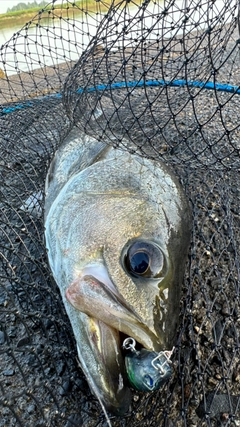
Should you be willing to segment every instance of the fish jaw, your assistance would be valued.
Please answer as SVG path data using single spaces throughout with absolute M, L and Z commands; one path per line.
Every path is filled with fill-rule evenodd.
M 71 305 L 76 309 L 86 314 L 92 318 L 97 319 L 115 330 L 133 338 L 146 349 L 153 350 L 159 350 L 163 347 L 163 343 L 160 338 L 155 335 L 149 328 L 134 312 L 122 299 L 121 296 L 113 293 L 109 286 L 104 283 L 99 281 L 95 276 L 84 275 L 79 277 L 69 285 L 66 291 L 66 298 Z
M 104 270 L 100 264 L 99 269 L 95 266 L 83 269 L 83 273 L 79 275 L 68 287 L 65 292 L 65 304 L 71 321 L 77 344 L 79 360 L 93 393 L 97 396 L 104 408 L 117 415 L 122 415 L 128 410 L 131 400 L 131 396 L 126 377 L 125 366 L 122 353 L 120 332 L 133 338 L 145 348 L 153 350 L 162 348 L 162 344 L 159 339 L 141 320 L 123 300 Z M 95 273 L 98 278 L 84 273 Z
M 122 415 L 128 411 L 131 400 L 131 393 L 129 389 L 126 385 L 124 370 L 124 363 L 120 348 L 120 344 L 119 335 L 116 330 L 106 325 L 102 322 L 74 309 L 70 306 L 68 312 L 75 311 L 75 313 L 71 313 L 71 321 L 77 344 L 77 348 L 79 360 L 82 369 L 94 394 L 98 399 L 104 411 L 106 410 L 118 415 Z

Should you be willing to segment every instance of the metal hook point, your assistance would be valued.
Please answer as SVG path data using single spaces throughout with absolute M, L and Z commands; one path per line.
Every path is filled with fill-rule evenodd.
M 171 351 L 165 351 L 159 352 L 159 353 L 151 362 L 152 365 L 155 369 L 160 371 L 163 375 L 165 372 L 164 366 L 167 364 L 171 364 L 172 362 L 170 359 L 175 349 L 175 347 L 173 347 Z M 165 360 L 162 364 L 160 360 L 162 356 L 166 357 L 165 358 Z M 159 362 L 160 361 L 160 364 Z

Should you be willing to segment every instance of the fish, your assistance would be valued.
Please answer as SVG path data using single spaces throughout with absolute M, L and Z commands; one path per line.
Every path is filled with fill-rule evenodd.
M 56 152 L 48 170 L 45 187 L 44 221 L 45 225 L 45 240 L 50 268 L 57 284 L 74 333 L 79 361 L 93 393 L 97 396 L 104 411 L 119 415 L 126 413 L 131 405 L 131 389 L 127 377 L 122 344 L 124 338 L 132 337 L 140 348 L 157 352 L 172 348 L 178 325 L 182 284 L 190 241 L 192 216 L 189 202 L 182 187 L 171 168 L 159 160 L 153 160 L 112 147 L 103 141 L 88 135 L 75 126 Z

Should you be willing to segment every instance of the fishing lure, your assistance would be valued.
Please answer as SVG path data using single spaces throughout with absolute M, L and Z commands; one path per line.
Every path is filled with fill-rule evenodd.
M 172 369 L 170 365 L 172 363 L 170 359 L 174 350 L 174 348 L 170 351 L 162 351 L 158 353 L 154 351 L 150 351 L 143 348 L 139 351 L 135 349 L 136 342 L 133 338 L 129 337 L 123 341 L 123 349 L 127 351 L 125 358 L 125 363 L 126 371 L 130 384 L 136 389 L 140 391 L 152 391 L 157 390 L 163 386 L 170 378 L 172 374 Z

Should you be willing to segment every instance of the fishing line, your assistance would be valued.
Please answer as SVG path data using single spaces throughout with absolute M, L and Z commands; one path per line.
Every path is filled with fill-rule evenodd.
M 191 81 L 183 80 L 179 80 L 168 81 L 162 80 L 145 80 L 125 82 L 119 82 L 108 84 L 101 84 L 93 87 L 85 88 L 79 88 L 76 94 L 89 93 L 97 91 L 113 90 L 125 88 L 130 88 L 155 87 L 182 87 L 186 86 L 190 88 L 192 87 L 202 89 L 213 90 L 235 94 L 240 94 L 240 87 L 232 85 L 211 82 Z M 12 105 L 13 106 L 3 107 L 0 111 L 0 116 L 14 112 L 18 110 L 35 107 L 36 102 L 40 102 L 49 99 L 62 99 L 62 94 L 56 93 L 57 94 L 52 94 L 38 97 L 34 98 L 30 101 L 24 101 L 20 103 Z

